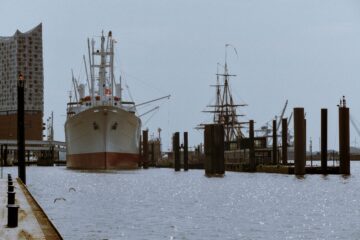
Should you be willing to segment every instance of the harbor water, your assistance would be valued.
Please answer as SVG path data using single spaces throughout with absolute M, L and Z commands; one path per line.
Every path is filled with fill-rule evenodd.
M 199 239 L 360 239 L 360 231 L 358 224 L 360 209 L 360 162 L 352 162 L 352 176 L 345 178 L 339 175 L 307 175 L 301 180 L 292 175 L 253 173 L 241 173 L 227 172 L 224 178 L 206 178 L 203 170 L 191 170 L 187 172 L 175 172 L 171 169 L 154 169 L 131 171 L 90 172 L 69 170 L 64 167 L 27 167 L 27 181 L 29 189 L 65 239 Z M 4 168 L 4 174 L 9 172 L 17 176 L 17 167 Z

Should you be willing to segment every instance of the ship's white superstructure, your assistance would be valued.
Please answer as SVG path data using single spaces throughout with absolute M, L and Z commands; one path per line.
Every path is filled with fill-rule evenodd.
M 123 101 L 121 94 L 121 83 L 116 83 L 114 73 L 114 45 L 115 41 L 112 37 L 111 31 L 106 38 L 103 34 L 101 37 L 99 50 L 95 48 L 96 42 L 88 39 L 88 59 L 84 58 L 84 62 L 87 79 L 87 90 L 89 94 L 86 96 L 86 88 L 85 84 L 79 84 L 73 75 L 73 81 L 75 92 L 74 96 L 70 96 L 70 101 L 67 107 L 67 119 L 65 125 L 65 132 L 67 148 L 67 167 L 79 169 L 132 169 L 137 168 L 139 159 L 139 146 L 140 140 L 141 120 L 135 115 L 135 104 L 132 102 Z

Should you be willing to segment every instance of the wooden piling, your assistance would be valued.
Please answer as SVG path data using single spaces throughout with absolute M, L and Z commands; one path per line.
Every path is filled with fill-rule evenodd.
M 349 119 L 349 108 L 345 107 L 339 107 L 339 146 L 340 174 L 349 175 L 350 173 L 350 140 Z
M 155 151 L 155 146 L 153 140 L 151 143 L 151 166 L 154 167 L 156 165 L 155 160 L 155 153 L 154 155 Z
M 282 121 L 282 163 L 283 165 L 287 165 L 288 155 L 288 133 L 287 118 L 283 118 Z
M 144 169 L 148 169 L 149 159 L 148 160 L 149 155 L 148 146 L 148 130 L 143 130 L 143 167 Z
M 180 139 L 179 132 L 175 132 L 173 136 L 173 144 L 174 162 L 174 169 L 175 171 L 179 171 L 181 170 L 180 155 Z
M 305 125 L 304 112 L 304 108 L 294 108 L 294 153 L 295 167 L 294 171 L 295 175 L 304 175 L 305 173 L 306 156 L 305 141 Z
M 328 156 L 327 149 L 328 127 L 328 121 L 327 119 L 328 113 L 327 109 L 323 109 L 325 108 L 321 109 L 321 169 L 323 174 L 327 174 L 327 160 Z
M 278 162 L 277 159 L 277 129 L 276 124 L 277 124 L 276 120 L 273 120 L 272 129 L 273 127 L 273 141 L 272 158 L 272 162 L 275 166 Z
M 183 150 L 184 156 L 184 171 L 188 171 L 189 167 L 188 160 L 188 132 L 184 132 L 184 136 L 183 134 L 184 140 L 183 139 L 184 143 L 184 152 Z
M 4 151 L 3 153 L 4 155 L 3 159 L 4 163 L 5 166 L 9 165 L 7 158 L 8 156 L 8 146 L 9 145 L 5 144 L 4 148 L 3 152 Z
M 139 143 L 139 153 L 138 166 L 139 168 L 142 167 L 142 160 L 143 162 L 142 155 L 143 157 L 142 148 L 142 139 L 141 141 L 142 136 L 140 136 Z
M 224 152 L 224 126 L 220 124 L 209 124 L 205 126 L 204 136 L 205 158 L 205 174 L 208 176 L 220 176 L 224 175 L 225 171 Z
M 3 147 L 4 147 L 2 143 L 1 145 L 0 156 L 1 166 L 4 166 L 3 155 L 4 155 L 3 152 L 4 151 Z
M 254 122 L 255 121 L 251 120 L 249 122 L 249 163 L 250 171 L 255 172 L 256 170 L 256 163 L 255 154 L 254 137 Z

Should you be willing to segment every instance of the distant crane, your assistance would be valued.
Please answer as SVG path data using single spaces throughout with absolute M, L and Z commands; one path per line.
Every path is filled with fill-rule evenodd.
M 278 133 L 279 129 L 279 128 L 282 121 L 282 119 L 284 115 L 288 104 L 288 100 L 287 99 L 280 115 L 280 119 L 279 117 L 276 127 Z
M 360 136 L 360 130 L 355 121 L 353 117 L 352 116 L 351 114 L 350 116 L 350 120 L 352 125 L 355 129 L 358 135 Z

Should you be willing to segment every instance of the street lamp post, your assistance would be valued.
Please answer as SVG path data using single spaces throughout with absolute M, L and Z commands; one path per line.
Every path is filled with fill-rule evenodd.
M 17 91 L 18 90 L 17 102 L 18 106 L 17 117 L 17 125 L 18 129 L 17 129 L 18 151 L 18 175 L 24 184 L 26 184 L 26 179 L 25 158 L 25 144 L 24 123 L 24 77 L 20 72 L 19 76 L 18 81 Z

